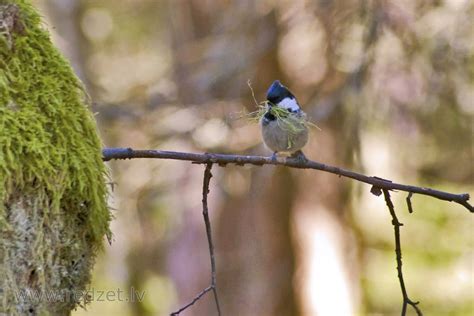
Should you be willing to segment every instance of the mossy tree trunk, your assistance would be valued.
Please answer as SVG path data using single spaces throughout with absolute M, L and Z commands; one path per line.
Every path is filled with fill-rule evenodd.
M 101 159 L 101 144 L 98 138 L 94 119 L 87 107 L 87 95 L 68 64 L 52 45 L 48 33 L 43 29 L 39 16 L 27 0 L 0 0 L 0 314 L 15 315 L 69 315 L 72 309 L 81 304 L 87 303 L 87 296 L 83 295 L 90 280 L 90 274 L 97 251 L 101 248 L 104 235 L 110 236 L 109 227 L 110 215 L 106 202 L 107 192 L 105 182 L 106 171 Z

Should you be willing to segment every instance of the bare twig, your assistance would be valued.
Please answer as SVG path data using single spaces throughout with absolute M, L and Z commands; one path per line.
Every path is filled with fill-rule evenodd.
M 213 292 L 217 310 L 219 316 L 221 315 L 220 306 L 217 293 L 216 282 L 216 266 L 215 262 L 213 240 L 212 242 L 211 226 L 208 214 L 208 204 L 207 199 L 209 191 L 209 186 L 212 175 L 211 171 L 213 163 L 210 162 L 206 164 L 203 180 L 202 202 L 203 210 L 203 215 L 205 224 L 211 263 L 211 285 L 200 292 L 192 301 L 181 308 L 177 311 L 170 315 L 179 315 L 183 311 L 195 303 L 203 296 L 208 292 L 212 290 Z
M 394 209 L 394 206 L 391 200 L 390 194 L 388 189 L 383 189 L 384 198 L 392 218 L 392 224 L 394 228 L 395 240 L 395 249 L 397 265 L 398 278 L 399 280 L 403 298 L 403 302 L 401 315 L 403 316 L 406 315 L 407 307 L 409 304 L 413 307 L 418 315 L 422 315 L 421 311 L 418 307 L 419 302 L 415 302 L 411 300 L 408 296 L 405 285 L 402 270 L 402 257 L 400 235 L 400 226 L 403 226 L 403 224 L 399 222 Z
M 171 316 L 178 315 L 185 310 L 196 303 L 198 300 L 208 292 L 212 290 L 212 286 L 209 286 L 200 292 L 197 296 L 193 298 L 193 300 L 184 306 L 182 307 L 177 311 L 170 314 Z
M 468 193 L 460 194 L 456 194 L 429 188 L 401 184 L 377 177 L 365 175 L 341 168 L 336 167 L 309 160 L 303 161 L 293 158 L 289 158 L 283 161 L 273 160 L 269 157 L 217 154 L 213 154 L 207 153 L 203 154 L 180 152 L 153 150 L 134 150 L 130 148 L 107 148 L 103 150 L 103 160 L 108 161 L 114 159 L 152 158 L 161 159 L 185 160 L 203 164 L 214 163 L 224 166 L 229 163 L 233 163 L 238 165 L 251 164 L 260 166 L 263 165 L 284 165 L 290 167 L 304 169 L 314 169 L 335 174 L 369 184 L 379 189 L 396 190 L 430 196 L 435 198 L 460 204 L 470 211 L 474 213 L 474 207 L 468 201 L 470 197 Z
M 213 163 L 207 163 L 204 174 L 203 185 L 203 196 L 202 200 L 203 208 L 203 215 L 205 223 L 209 249 L 210 254 L 211 268 L 211 287 L 213 292 L 218 314 L 221 315 L 220 307 L 217 293 L 216 282 L 216 267 L 214 255 L 214 248 L 212 238 L 211 230 L 211 226 L 208 214 L 208 207 L 207 198 L 209 191 L 209 186 L 212 175 L 211 171 Z
M 412 195 L 413 197 L 413 192 L 409 192 L 409 193 L 406 199 L 407 204 L 409 213 L 413 213 L 413 210 L 411 200 Z

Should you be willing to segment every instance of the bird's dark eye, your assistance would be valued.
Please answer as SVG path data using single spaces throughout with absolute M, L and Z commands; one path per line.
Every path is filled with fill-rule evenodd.
M 270 112 L 268 112 L 264 115 L 265 119 L 266 119 L 270 121 L 272 121 L 276 119 L 276 117 Z

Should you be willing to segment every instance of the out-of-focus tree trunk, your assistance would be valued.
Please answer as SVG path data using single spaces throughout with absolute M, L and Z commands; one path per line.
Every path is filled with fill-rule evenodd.
M 271 168 L 252 170 L 250 190 L 247 195 L 229 199 L 224 202 L 217 238 L 220 245 L 219 288 L 224 298 L 223 307 L 229 314 L 248 315 L 299 315 L 299 309 L 293 288 L 293 280 L 295 272 L 295 253 L 292 241 L 291 224 L 291 214 L 298 188 L 292 172 L 285 168 Z
M 218 288 L 222 309 L 226 315 L 297 315 L 298 311 L 292 283 L 295 268 L 293 247 L 290 230 L 290 216 L 295 190 L 291 185 L 293 178 L 289 170 L 265 168 L 251 171 L 252 194 L 232 196 L 226 195 L 217 209 L 210 208 L 210 215 L 214 225 L 214 236 L 218 269 Z M 172 11 L 181 15 L 172 17 L 173 40 L 176 57 L 176 80 L 180 89 L 179 94 L 181 100 L 195 104 L 204 103 L 215 98 L 234 98 L 242 94 L 242 89 L 246 90 L 249 97 L 246 103 L 251 109 L 253 104 L 246 82 L 251 78 L 254 89 L 262 92 L 275 78 L 284 79 L 279 69 L 276 49 L 278 28 L 274 12 L 270 12 L 262 20 L 253 2 L 236 2 L 228 3 L 210 2 L 206 4 L 195 2 L 172 2 Z M 187 278 L 182 275 L 172 277 L 178 280 L 177 287 L 181 302 L 188 300 L 209 281 L 208 275 L 198 272 L 207 270 L 207 262 L 202 252 L 204 248 L 200 247 L 198 251 L 189 248 L 178 251 L 196 259 L 188 268 Z M 192 247 L 194 243 L 185 242 L 191 238 L 189 234 L 203 235 L 203 225 L 200 213 L 196 213 L 198 220 L 193 220 L 193 228 L 187 227 L 180 244 Z M 216 310 L 211 298 L 206 298 L 188 312 L 193 315 L 212 315 Z M 211 188 L 210 197 L 221 186 L 228 169 L 216 169 Z M 192 59 L 194 48 L 197 56 L 201 56 L 200 47 L 209 55 L 197 60 Z M 205 65 L 204 70 L 214 69 L 213 73 L 199 72 L 199 65 Z M 213 10 L 198 10 L 203 5 L 214 6 Z M 215 42 L 207 42 L 206 38 L 211 33 L 215 38 Z M 177 256 L 172 257 L 170 265 L 176 265 Z M 212 16 L 203 15 L 205 12 L 215 12 Z M 205 244 L 205 240 L 199 237 L 200 241 Z M 216 80 L 208 80 L 210 75 Z M 203 261 L 204 267 L 197 263 Z M 225 44 L 226 49 L 219 49 Z
M 92 86 L 85 71 L 86 56 L 85 52 L 87 48 L 87 40 L 85 39 L 81 30 L 81 21 L 83 9 L 83 3 L 79 0 L 57 0 L 55 1 L 46 1 L 45 3 L 48 11 L 48 15 L 52 22 L 55 30 L 59 37 L 58 42 L 63 52 L 71 63 L 74 70 L 77 75 L 86 86 L 90 94 Z
M 59 38 L 54 41 L 58 43 L 61 50 L 69 60 L 76 74 L 86 87 L 89 94 L 95 95 L 94 91 L 97 87 L 89 80 L 89 76 L 86 72 L 86 60 L 89 43 L 85 37 L 81 29 L 81 21 L 84 9 L 83 1 L 79 0 L 56 0 L 52 1 L 44 1 L 48 11 L 48 15 Z
M 355 232 L 351 230 L 351 216 L 350 183 L 332 175 L 318 172 L 305 172 L 300 178 L 298 200 L 294 219 L 296 224 L 297 239 L 300 245 L 301 277 L 297 279 L 304 308 L 305 314 L 331 315 L 335 314 L 346 315 L 358 313 L 360 307 L 359 278 L 359 262 L 358 245 Z M 358 2 L 335 2 L 317 5 L 313 8 L 327 39 L 326 57 L 327 70 L 317 89 L 316 106 L 314 113 L 325 113 L 323 122 L 319 124 L 321 131 L 313 133 L 315 137 L 306 150 L 308 155 L 317 161 L 329 161 L 333 164 L 353 169 L 357 164 L 360 150 L 359 129 L 360 121 L 359 112 L 364 105 L 361 89 L 365 82 L 368 68 L 372 60 L 372 48 L 377 35 L 376 24 L 378 14 L 376 5 L 368 6 Z M 343 72 L 336 66 L 341 58 L 338 54 L 338 46 L 355 23 L 365 22 L 364 34 L 361 39 L 364 57 L 359 60 L 360 64 L 352 70 Z M 336 20 L 341 16 L 346 17 L 344 22 Z M 336 22 L 339 28 L 334 27 Z

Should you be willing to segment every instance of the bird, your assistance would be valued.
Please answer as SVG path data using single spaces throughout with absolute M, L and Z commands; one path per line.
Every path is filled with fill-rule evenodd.
M 275 80 L 269 88 L 267 92 L 267 101 L 265 107 L 265 112 L 260 120 L 261 130 L 262 136 L 264 143 L 273 153 L 271 157 L 273 161 L 277 160 L 277 154 L 282 153 L 289 154 L 296 159 L 306 161 L 306 158 L 301 150 L 306 144 L 308 140 L 308 128 L 306 124 L 306 114 L 302 111 L 296 98 L 279 80 Z

